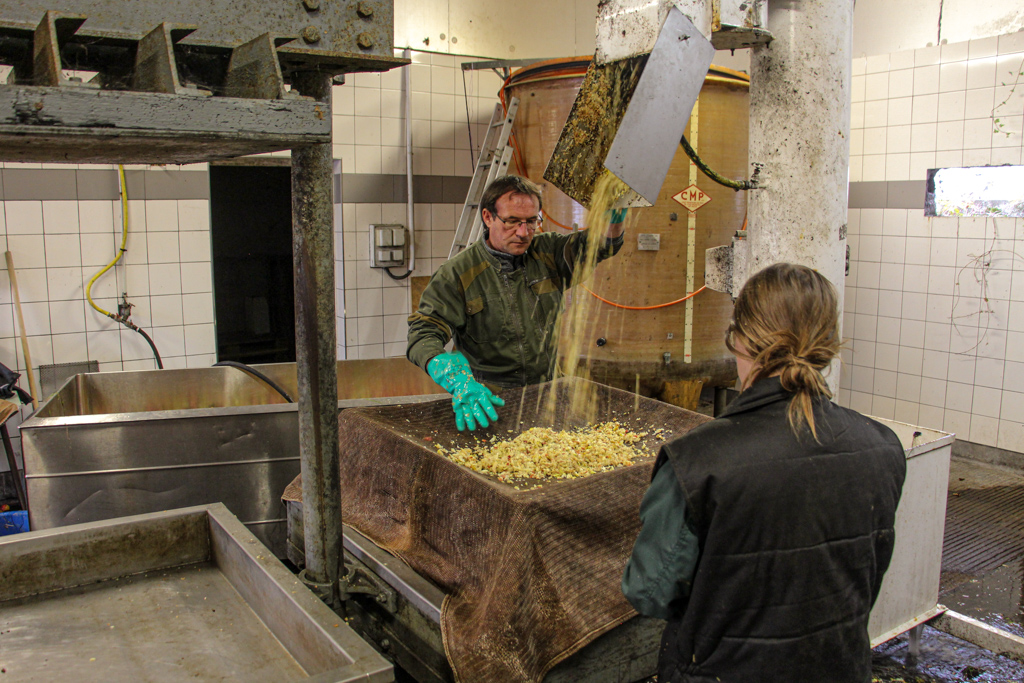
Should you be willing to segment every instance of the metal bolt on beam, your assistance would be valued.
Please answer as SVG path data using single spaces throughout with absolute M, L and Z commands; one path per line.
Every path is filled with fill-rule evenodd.
M 374 12 L 373 7 L 366 2 L 360 1 L 357 6 L 357 13 L 360 17 L 364 18 L 368 18 L 373 16 Z
M 321 41 L 321 35 L 319 29 L 315 26 L 311 25 L 302 30 L 302 39 L 307 43 L 315 43 Z
M 374 40 L 372 35 L 368 33 L 364 32 L 357 35 L 357 44 L 360 48 L 367 49 L 372 48 L 374 44 Z
M 303 0 L 303 5 L 307 11 L 317 11 L 320 7 L 320 0 Z

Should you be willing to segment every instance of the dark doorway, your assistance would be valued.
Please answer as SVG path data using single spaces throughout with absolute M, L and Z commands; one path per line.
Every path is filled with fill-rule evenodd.
M 291 204 L 291 176 L 289 167 L 210 166 L 213 266 L 217 331 L 218 359 L 250 363 L 295 362 L 295 352 Z

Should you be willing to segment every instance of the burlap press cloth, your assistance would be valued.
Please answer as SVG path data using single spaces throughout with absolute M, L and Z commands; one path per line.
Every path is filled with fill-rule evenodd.
M 475 432 L 476 438 L 509 438 L 535 425 L 565 428 L 580 425 L 583 419 L 565 415 L 571 387 L 596 386 L 598 402 L 596 421 L 618 420 L 635 431 L 650 431 L 644 442 L 651 456 L 630 466 L 580 479 L 552 481 L 532 490 L 519 490 L 453 463 L 435 452 L 433 444 L 473 444 L 474 435 L 456 432 L 450 399 L 407 405 L 343 410 L 339 418 L 343 520 L 441 587 L 447 594 L 441 612 L 441 628 L 446 652 L 457 682 L 540 681 L 554 665 L 635 614 L 619 590 L 621 575 L 639 529 L 639 503 L 649 483 L 651 465 L 662 441 L 653 431 L 662 427 L 669 441 L 710 418 L 623 391 L 577 379 L 561 379 L 551 383 L 501 393 L 506 402 L 496 426 Z M 558 394 L 553 425 L 541 408 L 551 390 Z M 292 483 L 288 497 L 294 499 L 301 487 Z

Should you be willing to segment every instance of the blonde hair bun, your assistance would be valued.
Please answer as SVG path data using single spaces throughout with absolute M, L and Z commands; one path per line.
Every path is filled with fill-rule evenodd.
M 813 400 L 819 396 L 832 397 L 822 372 L 838 354 L 840 348 L 838 298 L 834 286 L 821 274 L 805 266 L 787 263 L 776 263 L 761 270 L 747 281 L 736 300 L 733 320 L 726 337 L 726 346 L 739 356 L 734 340 L 739 340 L 755 367 L 750 379 L 750 384 L 764 377 L 779 376 L 783 389 L 794 394 L 788 410 L 789 423 L 797 434 L 805 424 L 817 439 L 813 413 Z

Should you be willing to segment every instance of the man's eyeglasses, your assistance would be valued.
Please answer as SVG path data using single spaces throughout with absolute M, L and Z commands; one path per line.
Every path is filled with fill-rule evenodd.
M 494 216 L 508 228 L 515 229 L 522 225 L 531 230 L 535 230 L 543 223 L 543 217 L 540 215 L 525 219 L 515 218 L 516 217 L 503 218 L 499 216 Z

